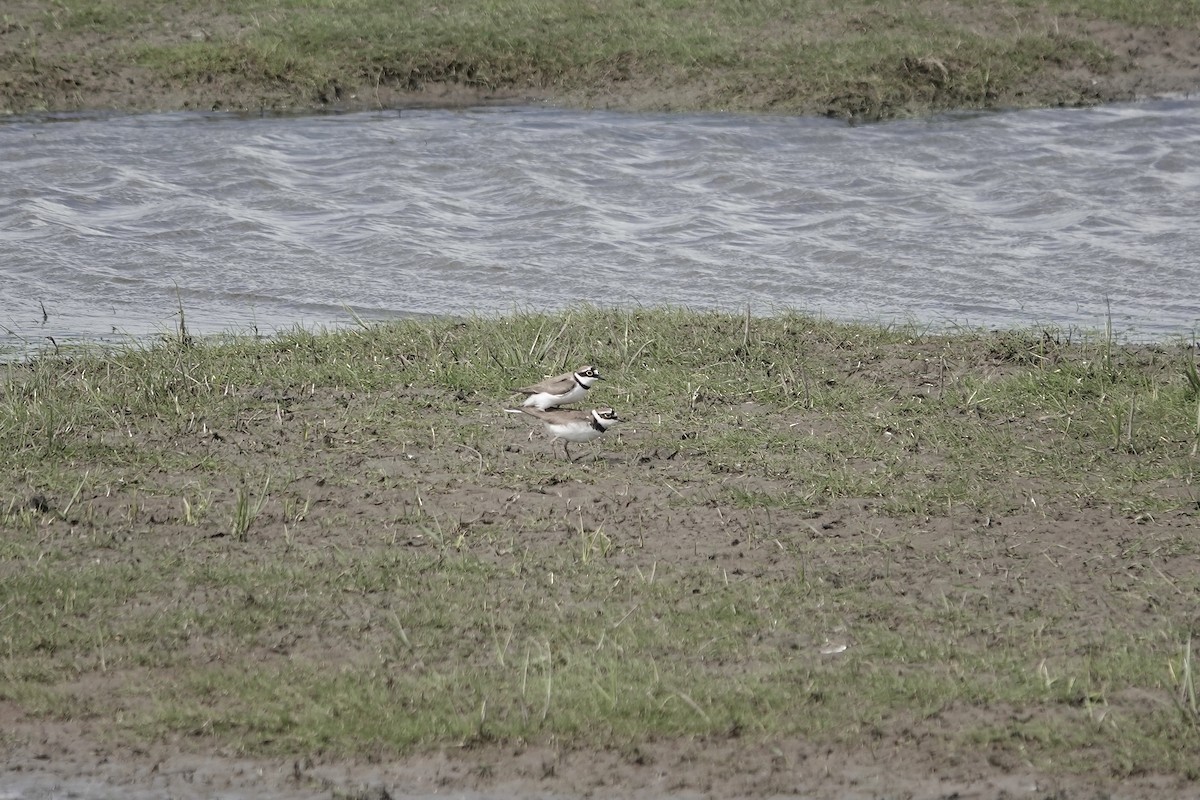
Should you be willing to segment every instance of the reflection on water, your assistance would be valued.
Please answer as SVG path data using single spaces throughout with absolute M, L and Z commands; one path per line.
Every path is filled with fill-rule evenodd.
M 766 312 L 786 307 L 842 318 L 977 326 L 1047 324 L 1102 329 L 1109 296 L 1116 330 L 1138 337 L 1189 336 L 1200 313 L 1194 289 L 1200 238 L 1200 101 L 1165 101 L 1082 110 L 1048 110 L 948 117 L 856 127 L 825 120 L 765 116 L 629 114 L 536 109 L 430 110 L 309 117 L 252 118 L 191 114 L 11 120 L 0 124 L 0 345 L 76 337 L 107 340 L 172 331 L 182 305 L 192 332 L 241 331 L 349 323 L 352 310 L 364 318 L 560 309 L 582 302 L 605 305 L 670 304 Z

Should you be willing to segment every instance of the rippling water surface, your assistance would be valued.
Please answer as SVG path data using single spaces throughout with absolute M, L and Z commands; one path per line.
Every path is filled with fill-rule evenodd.
M 245 331 L 348 323 L 351 309 L 363 318 L 562 308 L 581 302 L 607 305 L 674 304 L 761 312 L 793 308 L 840 318 L 978 326 L 1045 324 L 1102 329 L 1109 297 L 1116 330 L 1139 339 L 1191 335 L 1200 315 L 1200 101 L 1178 100 L 1080 110 L 1024 111 L 850 127 L 828 120 L 764 116 L 632 114 L 531 109 L 365 113 L 339 116 L 255 118 L 191 114 L 9 120 L 0 127 L 0 346 L 71 338 L 110 339 L 172 331 L 182 305 L 192 332 Z

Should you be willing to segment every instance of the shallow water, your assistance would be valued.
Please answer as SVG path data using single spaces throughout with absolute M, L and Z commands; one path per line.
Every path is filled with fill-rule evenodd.
M 632 114 L 538 109 L 435 110 L 266 118 L 195 114 L 19 119 L 0 122 L 0 348 L 74 339 L 109 340 L 174 331 L 182 305 L 191 332 L 270 332 L 295 325 L 324 326 L 407 315 L 559 309 L 581 302 L 622 306 L 665 303 L 766 313 L 788 307 L 838 318 L 990 327 L 1037 324 L 1102 329 L 1109 297 L 1114 328 L 1130 338 L 1190 337 L 1200 316 L 1195 289 L 1200 243 L 1200 100 L 1173 100 L 1081 110 L 1044 110 L 957 116 L 854 127 L 828 120 L 769 116 Z

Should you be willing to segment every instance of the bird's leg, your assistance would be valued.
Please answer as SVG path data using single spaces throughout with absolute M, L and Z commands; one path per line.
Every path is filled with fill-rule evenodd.
M 563 441 L 564 445 L 564 452 L 569 462 L 573 462 L 574 460 L 571 456 L 569 452 L 568 442 L 565 438 Z

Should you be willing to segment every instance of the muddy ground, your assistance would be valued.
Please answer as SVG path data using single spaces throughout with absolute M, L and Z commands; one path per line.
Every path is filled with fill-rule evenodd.
M 423 797 L 498 798 L 944 798 L 1088 800 L 1115 797 L 1193 798 L 1200 787 L 1178 775 L 1080 775 L 1035 765 L 1004 745 L 957 752 L 943 748 L 942 735 L 957 724 L 955 715 L 1006 714 L 1002 709 L 960 709 L 917 724 L 895 720 L 852 747 L 815 744 L 797 738 L 727 736 L 651 741 L 631 751 L 589 751 L 546 744 L 463 744 L 403 758 L 388 756 L 355 760 L 300 754 L 283 758 L 255 758 L 216 748 L 202 735 L 133 743 L 112 737 L 104 719 L 60 720 L 26 715 L 15 705 L 0 703 L 1 754 L 0 798 L 345 798 Z M 1195 526 L 1189 515 L 1165 516 L 1152 522 L 1127 520 L 1107 509 L 1082 509 L 1050 520 L 1037 511 L 986 521 L 950 518 L 914 523 L 881 516 L 868 502 L 840 502 L 803 524 L 830 543 L 820 563 L 808 567 L 850 584 L 889 574 L 879 589 L 903 603 L 935 603 L 937 595 L 962 584 L 964 569 L 975 575 L 978 594 L 1019 607 L 1043 602 L 1036 591 L 1013 599 L 1008 575 L 1018 571 L 1025 585 L 1049 587 L 1083 601 L 1077 621 L 1080 626 L 1104 622 L 1111 581 L 1132 582 L 1143 565 L 1129 543 L 1165 541 Z M 721 564 L 740 575 L 780 578 L 797 566 L 771 545 L 747 546 L 740 530 L 754 512 L 741 519 L 715 509 L 642 527 L 636 558 L 648 571 L 655 564 Z M 688 463 L 678 457 L 636 474 L 648 482 L 629 512 L 669 502 L 669 495 L 687 482 Z M 504 511 L 487 497 L 501 490 L 482 486 L 467 495 L 428 482 L 422 486 L 426 502 L 446 509 Z M 844 552 L 865 530 L 884 537 L 904 535 L 907 549 L 849 559 Z M 608 501 L 608 489 L 571 481 L 560 489 L 584 507 Z M 1110 713 L 1148 703 L 1169 706 L 1171 697 L 1138 692 L 1109 698 Z M 1187 580 L 1197 569 L 1191 556 L 1162 560 L 1154 567 L 1174 580 Z M 380 514 L 378 502 L 332 493 L 324 500 L 353 513 Z M 931 558 L 952 540 L 962 541 L 963 561 L 944 563 Z M 605 524 L 625 538 L 636 535 L 614 513 Z M 814 654 L 826 643 L 804 640 L 784 644 Z M 562 533 L 547 535 L 544 547 L 570 547 Z M 349 550 L 363 545 L 349 537 L 326 545 Z M 801 521 L 779 512 L 774 523 L 784 529 Z M 1160 612 L 1149 602 L 1142 612 L 1149 628 Z M 636 447 L 636 435 L 614 447 L 618 463 L 623 449 Z M 254 548 L 258 558 L 283 557 L 268 546 Z M 517 434 L 513 442 L 515 455 L 530 455 Z M 562 499 L 552 491 L 535 502 L 551 504 Z M 528 507 L 510 505 L 512 515 L 528 514 Z M 535 441 L 536 457 L 544 457 L 544 442 Z M 855 645 L 851 630 L 840 644 Z
M 289 559 L 294 546 L 358 551 L 380 546 L 421 549 L 430 546 L 419 526 L 397 526 L 395 543 L 383 545 L 369 532 L 393 526 L 397 509 L 410 502 L 416 480 L 427 515 L 458 522 L 464 536 L 508 525 L 522 531 L 523 547 L 551 551 L 573 546 L 562 527 L 529 525 L 529 519 L 551 519 L 565 509 L 585 508 L 609 530 L 614 548 L 610 558 L 650 572 L 656 565 L 724 571 L 742 581 L 788 581 L 802 568 L 812 580 L 876 587 L 887 602 L 933 607 L 959 592 L 1002 605 L 1013 615 L 1043 613 L 1083 631 L 1118 619 L 1122 629 L 1159 626 L 1165 609 L 1189 603 L 1188 597 L 1155 597 L 1142 578 L 1152 567 L 1156 586 L 1190 585 L 1200 567 L 1184 542 L 1196 526 L 1189 509 L 1149 516 L 1072 500 L 1057 491 L 1050 507 L 1023 499 L 1046 496 L 1047 487 L 1013 478 L 1008 510 L 985 518 L 971 512 L 895 517 L 885 512 L 882 499 L 836 499 L 815 509 L 741 509 L 705 501 L 717 484 L 770 493 L 782 489 L 774 479 L 718 470 L 684 441 L 669 451 L 646 444 L 648 434 L 634 418 L 596 445 L 576 447 L 580 462 L 553 480 L 532 479 L 527 467 L 550 459 L 546 442 L 496 410 L 495 398 L 464 396 L 461 415 L 499 421 L 486 453 L 489 469 L 474 472 L 479 452 L 469 448 L 359 437 L 340 446 L 312 447 L 301 432 L 341 407 L 350 419 L 367 399 L 320 387 L 240 429 L 178 435 L 146 423 L 143 433 L 153 444 L 230 460 L 276 460 L 301 476 L 386 474 L 397 481 L 364 492 L 364 483 L 312 481 L 308 524 L 295 526 L 290 543 L 277 536 L 255 536 L 243 547 L 248 558 Z M 387 755 L 351 760 L 308 754 L 262 759 L 213 747 L 211 738 L 193 735 L 135 743 L 113 737 L 104 718 L 65 720 L 28 715 L 11 703 L 0 703 L 0 798 L 348 798 L 577 798 L 1049 798 L 1069 800 L 1152 796 L 1166 800 L 1196 797 L 1200 787 L 1181 776 L 1104 768 L 1091 776 L 1036 763 L 1011 745 L 946 748 L 946 731 L 988 715 L 1004 726 L 1004 708 L 951 708 L 930 718 L 886 720 L 855 745 L 816 744 L 801 739 L 729 734 L 645 742 L 632 749 L 591 751 L 548 743 L 462 743 L 403 758 Z M 176 499 L 146 492 L 139 501 L 149 522 L 144 533 L 104 546 L 105 558 L 135 558 L 221 534 L 216 514 L 208 530 L 183 523 Z M 855 379 L 895 388 L 897 403 L 938 383 L 918 351 L 896 348 L 872 365 L 847 365 Z M 775 413 L 754 404 L 713 399 L 713 419 L 752 419 L 822 438 L 848 436 L 803 407 Z M 66 561 L 97 557 L 97 545 L 64 521 L 48 520 L 42 537 Z M 129 497 L 97 491 L 79 499 L 98 532 L 124 524 Z M 1114 692 L 1103 711 L 1116 717 L 1149 704 L 1170 707 L 1170 693 Z M 855 647 L 853 625 L 836 642 L 783 633 L 777 645 L 815 659 L 829 644 Z M 805 565 L 773 543 L 772 537 L 798 531 L 806 538 Z M 936 449 L 913 454 L 912 473 L 941 468 Z M 383 393 L 399 403 L 435 390 L 414 385 Z M 351 515 L 357 521 L 339 537 L 337 527 L 317 525 L 323 516 Z M 108 681 L 138 680 L 114 670 L 87 680 L 101 693 Z M 1032 419 L 1006 422 L 1026 428 L 1031 447 L 1038 443 L 1042 423 Z M 274 504 L 265 510 L 260 525 L 274 530 L 285 518 Z M 1008 369 L 983 350 L 966 357 L 987 369 Z M 500 563 L 516 558 L 510 550 L 479 550 Z M 860 547 L 866 541 L 904 541 L 903 547 Z M 1067 707 L 1043 713 L 1081 715 L 1082 709 Z M 615 498 L 610 482 L 617 478 L 626 486 Z M 1160 486 L 1160 494 L 1189 489 Z
M 0 772 L 0 797 L 26 800 L 124 798 L 132 800 L 226 798 L 263 800 L 344 798 L 412 800 L 445 797 L 467 800 L 563 800 L 570 798 L 649 800 L 734 800 L 738 798 L 773 798 L 780 800 L 1106 800 L 1117 798 L 1195 799 L 1197 786 L 1177 778 L 1146 776 L 1121 780 L 1054 775 L 1002 759 L 965 759 L 906 745 L 875 743 L 856 751 L 814 747 L 803 741 L 772 741 L 769 745 L 724 740 L 652 742 L 640 750 L 637 762 L 616 753 L 529 747 L 454 748 L 389 763 L 244 758 L 233 754 L 197 753 L 194 745 L 157 743 L 134 749 L 94 745 L 87 732 L 74 726 L 18 723 L 14 731 L 31 738 L 30 744 L 9 749 Z

